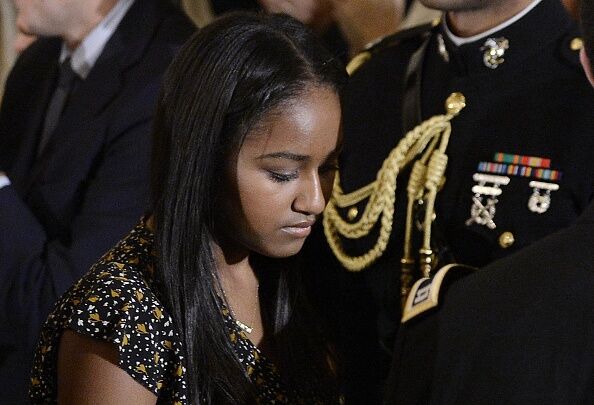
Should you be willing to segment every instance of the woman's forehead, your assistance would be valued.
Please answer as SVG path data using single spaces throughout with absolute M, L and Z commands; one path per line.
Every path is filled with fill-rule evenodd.
M 271 153 L 275 150 L 286 148 L 298 149 L 309 149 L 314 145 L 335 144 L 340 125 L 340 107 L 338 96 L 333 90 L 325 88 L 315 88 L 310 90 L 286 105 L 279 107 L 262 119 L 254 129 L 248 133 L 242 148 L 257 149 L 262 153 Z

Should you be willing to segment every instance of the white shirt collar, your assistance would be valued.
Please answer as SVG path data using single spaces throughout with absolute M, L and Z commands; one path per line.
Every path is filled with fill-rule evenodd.
M 63 42 L 60 58 L 60 64 L 68 57 L 71 57 L 71 67 L 82 79 L 86 79 L 91 70 L 111 37 L 135 0 L 118 0 L 118 2 L 99 24 L 88 34 L 76 49 L 72 52 Z
M 539 4 L 543 0 L 535 0 L 523 10 L 514 16 L 504 22 L 489 30 L 479 34 L 469 37 L 461 37 L 457 36 L 451 32 L 447 24 L 446 18 L 443 18 L 443 27 L 444 31 L 448 37 L 456 46 L 460 46 L 469 43 L 485 38 L 515 23 L 527 14 Z

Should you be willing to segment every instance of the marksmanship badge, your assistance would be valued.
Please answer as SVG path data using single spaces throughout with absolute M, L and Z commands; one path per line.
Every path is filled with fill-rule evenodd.
M 546 212 L 550 208 L 551 202 L 551 192 L 559 190 L 559 185 L 554 183 L 550 183 L 535 181 L 530 181 L 529 186 L 533 188 L 533 192 L 528 201 L 528 207 L 530 211 L 535 213 L 542 214 Z
M 479 184 L 472 187 L 473 197 L 472 199 L 473 203 L 471 207 L 470 218 L 466 221 L 466 225 L 469 226 L 475 223 L 481 225 L 486 226 L 490 229 L 495 229 L 497 224 L 493 221 L 496 213 L 496 205 L 498 201 L 497 197 L 502 194 L 501 186 L 509 184 L 510 178 L 506 176 L 501 176 L 479 173 L 474 173 L 473 180 Z

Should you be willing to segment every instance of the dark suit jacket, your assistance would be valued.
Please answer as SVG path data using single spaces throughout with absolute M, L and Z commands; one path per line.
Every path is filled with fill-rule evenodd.
M 146 209 L 148 198 L 151 124 L 162 75 L 178 49 L 195 29 L 189 19 L 165 0 L 138 0 L 131 8 L 109 41 L 86 80 L 80 83 L 71 97 L 49 143 L 40 158 L 34 158 L 45 111 L 55 85 L 61 42 L 58 38 L 39 39 L 19 58 L 8 79 L 0 113 L 0 168 L 7 172 L 13 184 L 0 190 L 0 384 L 3 388 L 3 401 L 20 404 L 39 328 L 56 300 L 73 282 L 82 276 L 99 257 L 129 231 Z
M 393 370 L 388 384 L 386 404 L 593 404 L 594 397 L 594 202 L 573 226 L 550 236 L 513 255 L 497 261 L 452 285 L 442 297 L 442 305 L 437 311 L 420 315 L 407 323 L 400 329 L 394 356 Z

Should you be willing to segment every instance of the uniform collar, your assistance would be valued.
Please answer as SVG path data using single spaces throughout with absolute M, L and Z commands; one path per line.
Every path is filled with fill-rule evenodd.
M 520 65 L 528 58 L 532 57 L 546 47 L 554 46 L 553 44 L 573 22 L 559 0 L 544 0 L 531 5 L 529 9 L 524 11 L 492 30 L 472 38 L 472 41 L 457 45 L 448 33 L 447 27 L 443 24 L 437 28 L 437 52 L 441 48 L 447 52 L 447 58 L 442 58 L 447 59 L 452 68 L 460 75 L 484 74 L 509 70 Z M 504 39 L 508 41 L 509 46 L 502 55 L 503 63 L 494 69 L 487 67 L 484 60 L 484 55 L 487 50 L 489 39 Z M 441 41 L 443 46 L 438 46 Z
M 63 42 L 60 57 L 60 64 L 69 57 L 71 58 L 71 67 L 82 79 L 86 79 L 88 75 L 98 59 L 107 43 L 130 8 L 135 0 L 120 0 L 99 24 L 89 33 L 74 51 L 69 50 Z
M 534 0 L 531 4 L 526 7 L 520 12 L 514 16 L 493 28 L 486 31 L 470 37 L 459 37 L 452 33 L 447 24 L 447 18 L 442 18 L 443 30 L 445 34 L 455 46 L 459 46 L 477 41 L 485 38 L 485 39 L 515 23 L 527 14 L 539 4 L 543 0 Z

